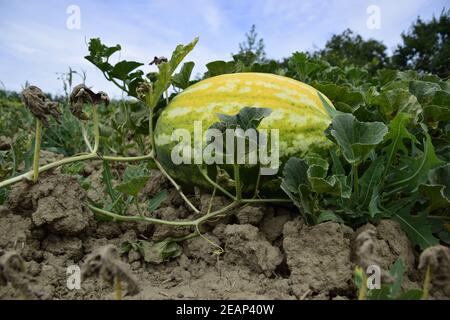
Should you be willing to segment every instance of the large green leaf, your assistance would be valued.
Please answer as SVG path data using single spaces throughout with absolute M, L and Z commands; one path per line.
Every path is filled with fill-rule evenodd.
M 192 62 L 187 62 L 185 63 L 184 63 L 179 73 L 173 75 L 172 80 L 173 85 L 181 89 L 186 89 L 190 84 L 190 80 L 193 69 L 196 63 Z
M 194 48 L 198 41 L 197 37 L 193 41 L 186 45 L 178 45 L 173 52 L 171 57 L 169 61 L 161 63 L 158 67 L 159 71 L 157 78 L 153 86 L 153 89 L 147 97 L 147 105 L 151 108 L 155 108 L 159 100 L 162 95 L 169 87 L 172 80 L 172 76 L 178 66 L 190 51 Z
M 383 114 L 386 119 L 392 119 L 396 114 L 400 112 L 405 113 L 412 116 L 412 118 L 416 120 L 418 116 L 422 111 L 422 107 L 417 100 L 418 99 L 407 90 L 403 89 L 394 89 L 392 90 L 384 91 L 373 99 L 372 104 L 378 107 L 379 112 Z
M 398 192 L 412 192 L 417 191 L 419 185 L 426 182 L 430 170 L 442 164 L 441 160 L 437 158 L 431 139 L 428 133 L 426 133 L 426 138 L 424 142 L 424 150 L 416 157 L 402 157 L 400 164 L 389 177 L 390 183 L 386 184 L 387 193 L 392 194 Z
M 431 170 L 428 174 L 428 183 L 420 185 L 419 189 L 422 193 L 428 197 L 430 201 L 430 205 L 429 210 L 433 211 L 437 209 L 445 209 L 450 210 L 450 162 L 444 165 Z
M 326 193 L 344 198 L 350 198 L 352 189 L 349 181 L 348 177 L 343 174 L 339 174 L 328 176 L 328 172 L 329 166 L 328 162 L 324 159 L 317 155 L 311 155 L 307 157 L 307 162 L 309 167 L 307 172 L 310 185 L 312 191 L 319 193 Z
M 127 79 L 130 72 L 143 65 L 143 63 L 141 63 L 133 61 L 128 61 L 125 60 L 118 62 L 109 73 L 111 77 L 124 81 Z
M 381 142 L 388 131 L 388 128 L 382 122 L 360 122 L 352 114 L 339 114 L 333 120 L 329 132 L 336 142 L 340 147 L 345 158 L 350 164 L 355 165 L 361 163 L 374 148 Z
M 234 73 L 236 69 L 235 62 L 231 61 L 230 62 L 220 61 L 214 61 L 207 64 L 206 65 L 208 71 L 207 74 L 208 77 L 211 77 L 219 75 L 226 74 Z
M 303 160 L 298 158 L 292 157 L 286 163 L 283 169 L 283 176 L 281 186 L 281 188 L 299 209 L 308 223 L 317 223 L 317 218 L 314 213 L 314 202 L 310 199 L 311 192 L 308 177 L 308 164 Z
M 407 126 L 411 121 L 412 116 L 406 113 L 400 112 L 395 117 L 389 124 L 389 130 L 384 139 L 388 144 L 385 151 L 387 156 L 386 160 L 385 171 L 386 172 L 394 161 L 396 156 L 399 151 L 402 151 L 404 156 L 408 154 L 408 148 L 404 145 L 404 140 L 409 140 L 412 142 L 416 142 L 415 136 L 408 131 Z
M 395 220 L 399 223 L 408 236 L 413 246 L 419 246 L 421 250 L 423 250 L 431 246 L 439 244 L 439 240 L 433 236 L 432 231 L 431 225 L 428 220 L 426 213 L 421 213 L 417 215 L 411 215 L 410 210 L 410 206 L 401 210 L 392 212 L 393 218 Z
M 360 186 L 358 205 L 361 208 L 367 208 L 372 200 L 374 196 L 378 192 L 378 188 L 382 181 L 382 176 L 384 169 L 384 162 L 385 160 L 382 156 L 373 161 L 361 178 L 359 182 Z
M 199 40 L 197 36 L 193 41 L 185 45 L 178 45 L 175 49 L 168 63 L 169 63 L 170 66 L 171 74 L 175 71 L 178 66 L 184 59 L 187 55 L 187 54 L 193 50 Z
M 139 193 L 145 186 L 150 176 L 148 171 L 145 167 L 141 166 L 128 166 L 125 170 L 123 177 L 122 183 L 117 186 L 116 189 L 121 192 L 134 197 L 137 197 Z

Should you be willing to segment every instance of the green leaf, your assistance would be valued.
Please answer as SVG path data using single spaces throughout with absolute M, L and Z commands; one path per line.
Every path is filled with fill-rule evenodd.
M 299 186 L 303 185 L 309 187 L 309 182 L 307 173 L 309 166 L 305 161 L 298 158 L 293 157 L 288 160 L 283 169 L 283 175 L 282 184 L 285 188 L 287 190 L 294 194 L 298 194 L 299 190 Z
M 171 238 L 167 238 L 161 241 L 155 242 L 141 241 L 141 253 L 144 258 L 145 263 L 146 262 L 159 264 L 172 258 L 175 258 L 181 255 L 182 249 L 178 243 Z
M 137 197 L 139 193 L 145 186 L 150 176 L 148 171 L 145 167 L 141 166 L 128 166 L 125 170 L 122 183 L 117 186 L 116 189 L 121 192 L 134 197 Z
M 299 209 L 307 223 L 317 223 L 317 217 L 314 213 L 314 202 L 311 198 L 311 192 L 307 174 L 308 169 L 308 165 L 305 161 L 298 158 L 292 157 L 286 163 L 283 169 L 283 176 L 281 186 L 281 188 Z
M 378 186 L 381 184 L 382 176 L 384 169 L 384 157 L 380 157 L 373 161 L 361 178 L 359 182 L 360 186 L 358 205 L 361 208 L 367 208 L 372 200 L 373 199 L 373 195 L 378 193 Z
M 156 82 L 154 84 L 153 88 L 153 92 L 147 98 L 147 105 L 152 109 L 156 107 L 158 102 L 162 95 L 169 87 L 172 80 L 172 76 L 178 66 L 186 56 L 195 46 L 198 41 L 198 38 L 195 38 L 192 42 L 186 45 L 178 45 L 173 52 L 169 62 L 162 63 L 158 66 L 159 70 Z
M 113 179 L 111 173 L 110 167 L 107 161 L 103 161 L 103 167 L 102 176 L 103 182 L 106 186 L 106 191 L 110 197 L 113 203 L 116 201 L 118 196 L 112 185 L 112 181 Z
M 437 209 L 446 209 L 450 208 L 450 162 L 444 165 L 431 170 L 428 174 L 428 183 L 420 185 L 419 188 L 420 192 L 428 197 L 430 201 L 429 212 L 433 211 Z
M 158 193 L 149 201 L 148 206 L 148 210 L 150 213 L 158 209 L 162 202 L 164 202 L 167 198 L 167 191 L 165 190 L 163 190 Z
M 328 162 L 324 159 L 317 155 L 311 155 L 307 157 L 307 162 L 309 167 L 307 172 L 308 174 L 308 179 L 310 183 L 311 190 L 318 193 L 326 193 L 344 198 L 350 198 L 352 188 L 348 180 L 348 177 L 342 174 L 327 176 L 329 166 Z
M 235 62 L 231 61 L 230 62 L 220 61 L 214 61 L 207 64 L 206 65 L 207 71 L 208 69 L 207 76 L 210 77 L 216 76 L 218 75 L 234 73 L 235 71 Z
M 264 118 L 269 116 L 272 112 L 271 109 L 265 108 L 244 107 L 235 115 L 216 114 L 220 118 L 220 122 L 216 122 L 209 127 L 221 130 L 223 133 L 227 129 L 233 129 L 240 128 L 244 130 L 252 129 L 256 129 Z
M 392 212 L 393 218 L 395 220 L 399 223 L 408 236 L 413 246 L 419 246 L 421 251 L 431 246 L 439 244 L 439 240 L 432 235 L 430 222 L 428 222 L 427 215 L 423 213 L 416 215 L 411 215 L 408 208 L 396 212 Z
M 395 298 L 400 294 L 403 278 L 405 270 L 404 264 L 401 257 L 399 257 L 391 267 L 389 272 L 391 276 L 394 280 L 392 284 L 390 284 L 390 297 L 394 299 Z
M 333 119 L 330 128 L 330 134 L 341 148 L 343 154 L 345 158 L 350 164 L 355 165 L 361 163 L 374 148 L 382 141 L 388 130 L 388 129 L 382 122 L 360 122 L 352 114 L 340 114 Z
M 111 56 L 117 51 L 121 50 L 121 46 L 117 45 L 112 47 L 109 47 L 103 44 L 99 38 L 91 38 L 88 47 L 90 55 L 86 56 L 85 58 L 99 68 L 102 72 L 106 72 L 110 71 L 113 67 L 108 61 Z
M 332 221 L 340 223 L 344 223 L 344 221 L 337 215 L 332 211 L 330 210 L 322 210 L 318 217 L 317 222 L 318 224 L 324 222 L 328 221 Z
M 387 159 L 385 167 L 385 174 L 394 161 L 398 151 L 402 151 L 404 155 L 408 155 L 408 148 L 404 145 L 404 140 L 409 140 L 413 142 L 417 142 L 415 136 L 410 133 L 407 129 L 407 125 L 411 122 L 412 116 L 408 114 L 400 112 L 394 118 L 389 124 L 389 130 L 384 139 L 385 142 L 390 142 L 387 146 L 385 151 L 387 155 Z
M 109 73 L 110 76 L 117 79 L 124 81 L 127 79 L 130 72 L 143 65 L 143 63 L 141 63 L 133 61 L 128 61 L 124 60 L 119 62 L 118 62 Z
M 170 69 L 171 74 L 173 74 L 180 63 L 182 62 L 189 52 L 191 52 L 196 45 L 199 39 L 197 36 L 194 40 L 186 45 L 178 45 L 173 52 L 171 57 L 169 61 Z
M 318 95 L 321 101 L 329 116 L 332 118 L 336 117 L 338 114 L 342 114 L 342 112 L 337 110 L 331 105 L 329 103 L 319 91 L 318 94 Z
M 430 170 L 442 164 L 442 161 L 437 158 L 431 139 L 428 133 L 425 133 L 426 137 L 424 144 L 424 151 L 416 157 L 405 157 L 401 158 L 401 164 L 393 173 L 389 178 L 391 182 L 385 186 L 388 191 L 387 194 L 392 194 L 398 192 L 414 192 L 418 190 L 419 185 L 426 182 Z
M 379 95 L 374 98 L 371 104 L 377 106 L 379 111 L 383 114 L 386 119 L 392 119 L 396 115 L 401 112 L 410 115 L 413 119 L 417 120 L 418 115 L 422 112 L 422 107 L 417 100 L 418 99 L 407 90 L 403 89 L 394 89 L 392 90 L 384 91 Z
M 156 82 L 154 83 L 153 90 L 147 99 L 147 103 L 150 108 L 155 108 L 159 100 L 164 92 L 169 88 L 171 80 L 171 72 L 170 65 L 167 61 L 158 65 L 159 71 L 158 76 Z
M 173 75 L 172 80 L 172 84 L 177 87 L 181 89 L 186 89 L 190 84 L 190 80 L 191 76 L 195 63 L 193 62 L 188 62 L 184 63 L 179 73 Z
M 412 289 L 400 294 L 397 298 L 397 300 L 419 300 L 421 299 L 423 295 L 423 291 L 419 289 Z
M 320 83 L 313 83 L 313 86 L 331 100 L 337 110 L 345 112 L 352 112 L 358 109 L 359 106 L 364 103 L 364 97 L 361 92 L 354 91 L 349 87 L 331 83 L 324 84 Z
M 412 94 L 416 96 L 418 101 L 423 105 L 429 104 L 433 99 L 433 98 L 437 91 L 441 90 L 441 87 L 437 84 L 432 82 L 415 80 L 414 81 L 410 81 L 409 86 L 409 90 Z

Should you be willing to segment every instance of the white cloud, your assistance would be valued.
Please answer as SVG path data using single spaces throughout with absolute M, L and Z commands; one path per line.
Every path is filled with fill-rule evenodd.
M 86 39 L 99 36 L 108 45 L 122 44 L 121 58 L 147 62 L 154 56 L 169 56 L 176 44 L 189 42 L 196 36 L 200 36 L 200 42 L 187 59 L 196 62 L 195 74 L 204 72 L 206 63 L 213 60 L 228 60 L 231 52 L 236 52 L 238 45 L 252 24 L 256 24 L 258 34 L 264 38 L 268 57 L 279 58 L 284 57 L 297 50 L 311 50 L 315 46 L 322 47 L 333 33 L 339 33 L 346 28 L 351 28 L 365 37 L 373 37 L 383 40 L 390 48 L 398 42 L 401 31 L 406 30 L 419 13 L 426 19 L 434 13 L 439 14 L 446 0 L 435 0 L 432 4 L 424 0 L 351 0 L 347 1 L 281 0 L 240 1 L 218 0 L 196 0 L 190 1 L 168 0 L 109 2 L 76 0 L 81 10 L 81 30 L 67 30 L 66 25 L 66 8 L 68 3 L 50 0 L 43 0 L 39 2 L 27 1 L 2 2 L 0 16 L 0 79 L 9 89 L 19 89 L 27 79 L 54 93 L 61 92 L 61 85 L 55 74 L 70 67 L 87 70 L 89 84 L 119 95 L 119 90 L 105 80 L 100 72 L 83 58 L 87 53 Z M 379 5 L 382 11 L 382 29 L 369 31 L 366 26 L 366 7 L 371 4 Z

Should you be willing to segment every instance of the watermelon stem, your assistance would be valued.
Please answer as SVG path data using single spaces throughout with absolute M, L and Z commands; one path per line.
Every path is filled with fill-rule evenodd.
M 36 118 L 36 123 L 35 144 L 34 148 L 33 165 L 33 182 L 36 183 L 38 179 L 39 171 L 39 163 L 40 153 L 42 129 L 42 125 L 40 120 Z
M 211 184 L 214 188 L 216 188 L 231 199 L 236 201 L 236 197 L 234 196 L 224 188 L 210 178 L 205 170 L 203 170 L 199 165 L 199 170 L 202 175 L 207 182 Z
M 241 201 L 242 199 L 242 192 L 240 178 L 239 165 L 235 164 L 233 165 L 234 171 L 234 175 L 236 194 L 236 199 L 237 201 Z
M 197 209 L 187 197 L 183 192 L 181 188 L 177 183 L 167 172 L 155 157 L 153 157 L 153 159 L 157 167 L 160 171 L 171 183 L 186 203 L 197 215 L 201 211 Z

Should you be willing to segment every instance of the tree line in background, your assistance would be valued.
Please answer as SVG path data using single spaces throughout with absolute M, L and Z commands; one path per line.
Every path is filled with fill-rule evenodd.
M 309 58 L 320 58 L 337 67 L 353 66 L 365 68 L 371 73 L 384 68 L 405 70 L 406 69 L 413 69 L 420 72 L 432 73 L 444 78 L 450 77 L 450 10 L 443 9 L 439 17 L 434 17 L 429 21 L 425 21 L 418 17 L 409 30 L 401 34 L 402 42 L 394 50 L 392 56 L 388 55 L 386 46 L 380 41 L 372 39 L 365 40 L 359 35 L 348 29 L 339 34 L 335 34 L 326 43 L 324 48 L 319 50 L 308 53 Z M 246 40 L 239 45 L 239 53 L 233 56 L 235 60 L 239 60 L 246 64 L 267 62 L 264 43 L 263 39 L 258 37 L 254 24 L 246 35 Z M 288 60 L 287 58 L 279 62 L 282 66 L 286 64 Z

